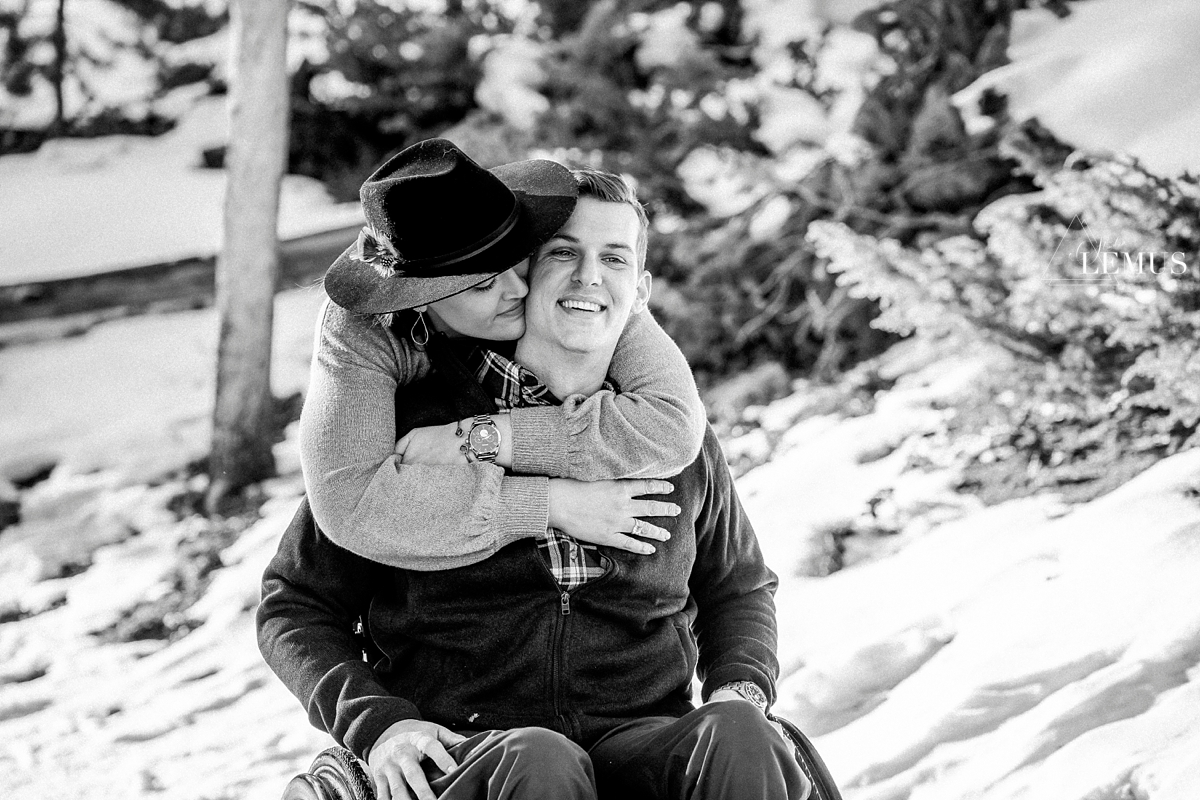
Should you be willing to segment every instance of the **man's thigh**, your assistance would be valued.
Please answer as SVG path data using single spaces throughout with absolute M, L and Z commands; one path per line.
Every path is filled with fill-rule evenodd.
M 794 759 L 791 747 L 760 711 L 751 704 L 733 701 L 702 706 L 681 718 L 649 717 L 621 726 L 605 736 L 590 749 L 600 800 L 762 800 L 802 800 L 807 797 L 811 787 Z
M 443 800 L 595 800 L 594 778 L 589 758 L 584 750 L 565 737 L 547 729 L 531 727 L 500 731 L 495 730 L 476 733 L 464 741 L 447 749 L 459 766 L 446 775 L 425 761 L 430 787 Z

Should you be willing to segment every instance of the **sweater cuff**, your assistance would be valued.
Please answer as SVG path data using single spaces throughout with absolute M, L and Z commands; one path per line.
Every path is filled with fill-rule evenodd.
M 565 422 L 563 408 L 559 406 L 535 406 L 522 408 L 514 408 L 511 412 L 513 458 L 512 471 L 528 475 L 563 476 L 568 462 L 567 443 L 569 433 Z
M 544 535 L 548 528 L 549 479 L 545 477 L 507 477 L 502 478 L 496 515 L 492 520 L 491 528 L 497 550 L 514 541 L 524 538 Z
M 402 698 L 394 697 L 384 698 L 372 698 L 372 705 L 351 724 L 344 737 L 343 745 L 365 762 L 371 749 L 381 734 L 388 728 L 397 722 L 407 719 L 422 719 L 421 715 L 414 704 Z

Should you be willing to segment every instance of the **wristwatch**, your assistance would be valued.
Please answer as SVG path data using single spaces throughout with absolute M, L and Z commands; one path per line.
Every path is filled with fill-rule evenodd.
M 761 688 L 754 682 L 747 680 L 742 680 L 724 684 L 718 689 L 730 689 L 755 705 L 765 713 L 768 707 L 768 698 Z
M 489 415 L 476 415 L 473 420 L 471 427 L 467 435 L 467 450 L 474 460 L 494 463 L 500 448 L 501 440 L 500 431 Z

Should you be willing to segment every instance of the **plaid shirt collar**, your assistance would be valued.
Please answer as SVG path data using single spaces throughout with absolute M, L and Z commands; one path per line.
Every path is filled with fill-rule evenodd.
M 499 408 L 505 410 L 521 407 L 544 405 L 560 405 L 562 401 L 554 395 L 540 379 L 525 367 L 493 350 L 475 344 L 465 355 L 464 361 L 488 394 L 495 399 Z M 606 379 L 602 388 L 613 390 L 616 386 Z
M 468 355 L 467 364 L 487 393 L 494 398 L 501 409 L 510 409 L 518 407 L 561 404 L 561 400 L 553 395 L 547 387 L 530 370 L 492 350 L 475 346 Z

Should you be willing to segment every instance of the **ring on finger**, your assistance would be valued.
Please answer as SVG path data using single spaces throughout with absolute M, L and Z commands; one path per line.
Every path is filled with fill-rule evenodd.
M 633 523 L 631 533 L 635 536 L 642 536 L 642 520 L 636 518 Z

